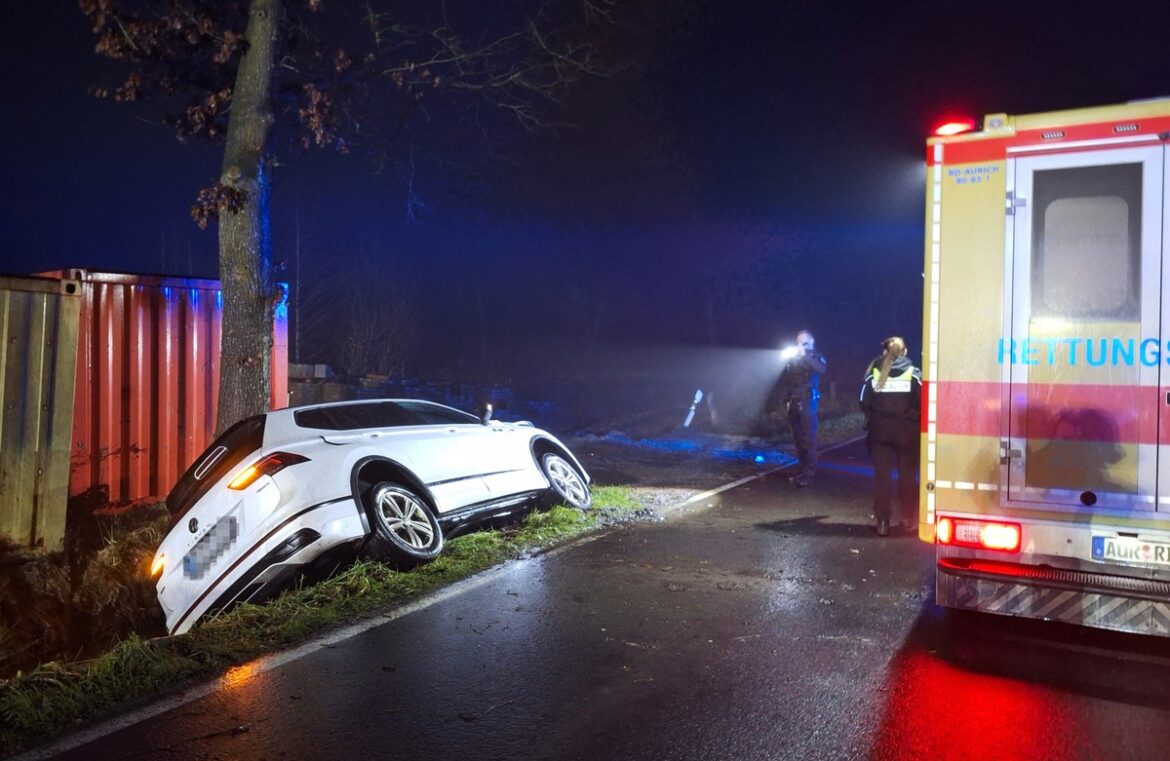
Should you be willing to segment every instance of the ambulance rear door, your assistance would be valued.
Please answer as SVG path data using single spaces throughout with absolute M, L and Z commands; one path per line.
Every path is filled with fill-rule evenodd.
M 1010 283 L 1011 297 L 1005 300 L 1005 333 L 997 347 L 1005 390 L 1000 488 L 1009 506 L 1131 511 L 1170 510 L 1167 499 L 1159 503 L 1159 429 L 1168 402 L 1159 384 L 1166 357 L 1162 308 L 1165 158 L 1163 145 L 1155 140 L 1151 145 L 1057 152 L 1042 146 L 1009 148 L 1005 281 Z M 1163 464 L 1162 490 L 1167 490 L 1170 466 Z

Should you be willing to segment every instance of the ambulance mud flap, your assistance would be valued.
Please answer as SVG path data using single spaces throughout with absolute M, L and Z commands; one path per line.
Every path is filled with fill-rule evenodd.
M 943 606 L 1066 623 L 1141 634 L 1170 635 L 1170 582 L 1142 579 L 982 560 L 941 557 L 938 562 L 936 601 Z

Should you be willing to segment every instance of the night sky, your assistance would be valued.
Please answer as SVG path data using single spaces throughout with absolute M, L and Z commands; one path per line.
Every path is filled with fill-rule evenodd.
M 534 137 L 504 133 L 496 146 L 503 157 L 462 185 L 437 172 L 421 171 L 414 187 L 428 207 L 408 220 L 401 177 L 356 155 L 311 154 L 276 171 L 273 195 L 274 259 L 289 259 L 298 207 L 305 256 L 342 272 L 371 257 L 387 262 L 414 297 L 425 351 L 417 352 L 419 370 L 466 365 L 477 351 L 538 340 L 579 347 L 587 341 L 765 348 L 807 326 L 831 360 L 857 364 L 878 351 L 880 338 L 897 332 L 920 342 L 924 139 L 935 122 L 949 114 L 1027 113 L 1170 95 L 1170 3 L 733 2 L 667 0 L 627 4 L 612 45 L 628 64 L 620 74 L 580 86 L 559 117 L 575 126 Z M 191 224 L 187 210 L 197 191 L 218 175 L 220 154 L 203 144 L 181 145 L 142 108 L 90 98 L 89 84 L 116 82 L 119 69 L 95 56 L 88 24 L 73 2 L 51 0 L 6 11 L 1 73 L 8 98 L 3 123 L 5 212 L 0 220 L 0 272 L 25 273 L 64 267 L 216 277 L 215 235 Z M 483 158 L 480 143 L 451 144 L 450 156 Z

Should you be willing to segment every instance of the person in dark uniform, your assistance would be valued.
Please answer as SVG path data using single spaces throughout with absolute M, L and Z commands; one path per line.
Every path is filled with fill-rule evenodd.
M 809 331 L 803 330 L 796 335 L 796 346 L 784 351 L 785 363 L 778 382 L 774 403 L 783 404 L 792 433 L 799 463 L 797 472 L 790 480 L 799 487 L 808 487 L 814 474 L 817 458 L 816 440 L 817 430 L 817 404 L 819 397 L 819 379 L 826 369 L 827 364 L 824 356 L 815 350 L 815 339 Z
M 883 353 L 870 364 L 863 381 L 860 403 L 866 422 L 866 441 L 875 467 L 875 486 L 873 506 L 877 535 L 888 536 L 891 527 L 892 513 L 893 470 L 898 470 L 898 495 L 901 531 L 908 534 L 916 532 L 918 527 L 918 485 L 921 373 L 907 358 L 907 348 L 903 339 L 895 336 L 883 341 Z

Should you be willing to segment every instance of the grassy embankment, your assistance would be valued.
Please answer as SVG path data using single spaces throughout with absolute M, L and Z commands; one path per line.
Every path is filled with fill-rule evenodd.
M 476 532 L 451 540 L 437 560 L 404 573 L 377 562 L 359 561 L 326 581 L 291 591 L 264 605 L 245 604 L 201 624 L 185 636 L 147 641 L 133 635 L 96 658 L 72 663 L 52 662 L 0 682 L 0 754 L 15 753 L 51 736 L 197 681 L 213 678 L 232 666 L 305 641 L 314 636 L 394 604 L 407 601 L 508 560 L 556 545 L 597 528 L 608 518 L 640 509 L 625 487 L 595 487 L 593 509 L 587 513 L 564 507 L 531 514 L 523 523 L 506 529 Z

